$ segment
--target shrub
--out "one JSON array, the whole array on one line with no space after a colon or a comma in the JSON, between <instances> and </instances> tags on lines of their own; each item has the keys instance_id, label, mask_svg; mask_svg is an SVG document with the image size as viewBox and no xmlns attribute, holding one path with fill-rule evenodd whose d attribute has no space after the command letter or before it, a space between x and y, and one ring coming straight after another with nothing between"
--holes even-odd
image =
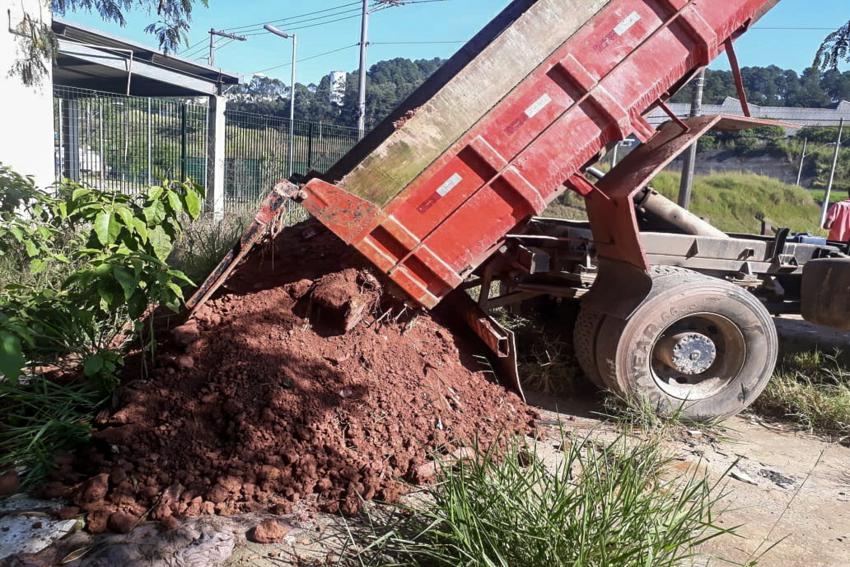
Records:
<instances>
[{"instance_id":1,"label":"shrub","mask_svg":"<svg viewBox=\"0 0 850 567\"><path fill-rule=\"evenodd\" d=\"M32 181L0 165L0 255L4 272L0 287L0 417L0 472L11 466L25 466L36 472L44 469L46 455L79 439L87 428L86 415L115 387L122 362L122 349L148 309L159 304L177 311L183 298L182 286L192 282L182 273L165 263L181 230L183 218L197 218L201 207L201 190L192 184L165 182L137 196L101 191L65 181L51 194L38 190ZM35 444L45 445L35 451Z\"/></svg>"}]
</instances>

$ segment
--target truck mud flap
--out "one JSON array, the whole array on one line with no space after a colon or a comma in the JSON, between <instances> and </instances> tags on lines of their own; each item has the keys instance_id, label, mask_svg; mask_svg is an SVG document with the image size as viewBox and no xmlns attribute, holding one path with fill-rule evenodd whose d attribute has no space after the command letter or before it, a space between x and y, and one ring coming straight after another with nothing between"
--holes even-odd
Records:
<instances>
[{"instance_id":1,"label":"truck mud flap","mask_svg":"<svg viewBox=\"0 0 850 567\"><path fill-rule=\"evenodd\" d=\"M517 394L525 403L526 399L519 377L516 340L514 332L502 325L492 317L486 314L471 297L462 291L454 291L440 305L438 309L440 314L450 319L457 325L466 327L486 348L488 352L488 360L498 380L503 386Z\"/></svg>"}]
</instances>

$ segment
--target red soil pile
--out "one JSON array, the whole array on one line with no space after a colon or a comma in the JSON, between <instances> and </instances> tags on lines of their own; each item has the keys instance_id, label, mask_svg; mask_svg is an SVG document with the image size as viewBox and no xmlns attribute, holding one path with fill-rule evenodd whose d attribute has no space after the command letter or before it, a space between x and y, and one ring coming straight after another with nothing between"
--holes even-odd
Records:
<instances>
[{"instance_id":1,"label":"red soil pile","mask_svg":"<svg viewBox=\"0 0 850 567\"><path fill-rule=\"evenodd\" d=\"M361 498L393 501L404 489L404 481L417 481L434 454L450 454L477 441L484 449L517 433L531 432L534 416L515 395L486 380L474 356L475 348L427 314L414 312L389 296L356 254L313 222L284 231L273 246L257 251L221 295L175 332L158 353L159 368L149 381L129 385L122 394L123 407L107 419L91 448L72 462L63 462L57 481L47 486L47 492L65 493L88 515L90 531L124 528L128 516L173 522L178 517L268 509L284 513L303 498L314 500L325 511L357 512Z\"/></svg>"}]
</instances>

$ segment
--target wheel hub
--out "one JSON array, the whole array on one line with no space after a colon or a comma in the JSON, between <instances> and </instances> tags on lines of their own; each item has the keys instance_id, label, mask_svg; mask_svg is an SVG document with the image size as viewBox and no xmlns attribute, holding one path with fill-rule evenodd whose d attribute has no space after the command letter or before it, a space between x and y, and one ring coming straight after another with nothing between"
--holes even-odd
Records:
<instances>
[{"instance_id":1,"label":"wheel hub","mask_svg":"<svg viewBox=\"0 0 850 567\"><path fill-rule=\"evenodd\" d=\"M717 356L717 349L713 340L707 336L697 332L690 332L674 335L663 340L659 350L660 357L665 364L674 370L688 376L694 376L704 373L715 363Z\"/></svg>"}]
</instances>

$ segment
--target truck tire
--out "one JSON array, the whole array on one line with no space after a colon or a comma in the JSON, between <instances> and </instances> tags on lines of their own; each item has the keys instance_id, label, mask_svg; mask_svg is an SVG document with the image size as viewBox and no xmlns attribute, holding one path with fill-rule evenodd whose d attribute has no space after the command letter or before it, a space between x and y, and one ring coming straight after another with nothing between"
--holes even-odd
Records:
<instances>
[{"instance_id":1,"label":"truck tire","mask_svg":"<svg viewBox=\"0 0 850 567\"><path fill-rule=\"evenodd\" d=\"M599 330L596 349L597 366L603 381L617 385L616 389L628 397L638 397L648 400L660 414L678 414L687 419L701 421L726 418L739 413L757 399L771 378L778 355L778 337L771 315L754 295L727 282L682 269L653 269L653 287L645 302L626 321L608 316Z\"/></svg>"},{"instance_id":2,"label":"truck tire","mask_svg":"<svg viewBox=\"0 0 850 567\"><path fill-rule=\"evenodd\" d=\"M588 380L601 391L609 388L600 376L596 361L596 343L599 331L606 316L600 312L588 308L582 307L576 320L573 335L573 343L575 355L581 369Z\"/></svg>"}]
</instances>

